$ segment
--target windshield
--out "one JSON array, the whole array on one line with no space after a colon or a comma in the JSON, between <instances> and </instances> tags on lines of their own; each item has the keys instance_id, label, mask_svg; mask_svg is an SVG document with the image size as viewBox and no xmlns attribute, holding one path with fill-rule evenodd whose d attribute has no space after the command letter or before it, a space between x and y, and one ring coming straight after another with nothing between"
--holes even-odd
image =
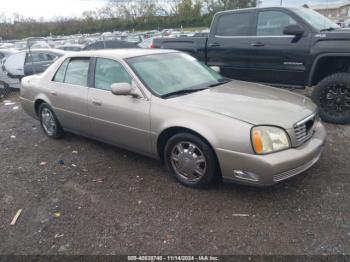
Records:
<instances>
[{"instance_id":1,"label":"windshield","mask_svg":"<svg viewBox=\"0 0 350 262\"><path fill-rule=\"evenodd\" d=\"M302 16L306 21L318 31L325 30L323 29L335 28L333 29L339 28L339 25L338 25L334 22L328 19L328 18L313 10L308 8L299 8L295 9L295 12Z\"/></svg>"},{"instance_id":2,"label":"windshield","mask_svg":"<svg viewBox=\"0 0 350 262\"><path fill-rule=\"evenodd\" d=\"M180 53L166 53L164 54L159 54L136 57L127 59L128 64L130 65L146 86L158 96L165 96L169 94L187 90L193 90L207 88L211 85L222 83L223 77L194 58L186 54Z\"/></svg>"}]
</instances>

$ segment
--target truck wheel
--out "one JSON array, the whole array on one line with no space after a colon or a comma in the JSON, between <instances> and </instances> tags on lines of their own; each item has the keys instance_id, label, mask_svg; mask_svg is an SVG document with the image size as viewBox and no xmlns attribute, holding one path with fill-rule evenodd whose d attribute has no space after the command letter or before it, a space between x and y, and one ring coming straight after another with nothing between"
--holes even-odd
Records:
<instances>
[{"instance_id":1,"label":"truck wheel","mask_svg":"<svg viewBox=\"0 0 350 262\"><path fill-rule=\"evenodd\" d=\"M321 119L327 122L337 124L345 124L350 123L350 73L336 73L320 81L313 91L312 96L313 101L318 105Z\"/></svg>"}]
</instances>

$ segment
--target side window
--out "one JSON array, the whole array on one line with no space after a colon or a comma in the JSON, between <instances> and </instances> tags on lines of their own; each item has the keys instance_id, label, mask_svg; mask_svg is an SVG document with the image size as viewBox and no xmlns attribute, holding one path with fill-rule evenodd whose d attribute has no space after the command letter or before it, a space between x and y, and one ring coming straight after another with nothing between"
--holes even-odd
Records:
<instances>
[{"instance_id":1,"label":"side window","mask_svg":"<svg viewBox=\"0 0 350 262\"><path fill-rule=\"evenodd\" d=\"M46 61L51 61L55 60L57 56L50 54L45 54L46 56Z\"/></svg>"},{"instance_id":2,"label":"side window","mask_svg":"<svg viewBox=\"0 0 350 262\"><path fill-rule=\"evenodd\" d=\"M31 54L29 53L26 54L26 58L25 63L28 63L33 61L34 63L38 62L42 62L49 61L53 60L51 56L45 53L41 53L33 52Z\"/></svg>"},{"instance_id":3,"label":"side window","mask_svg":"<svg viewBox=\"0 0 350 262\"><path fill-rule=\"evenodd\" d=\"M247 12L243 12L245 13L232 13L221 15L218 21L216 33L217 36L246 36L250 35L251 23L251 13Z\"/></svg>"},{"instance_id":4,"label":"side window","mask_svg":"<svg viewBox=\"0 0 350 262\"><path fill-rule=\"evenodd\" d=\"M130 83L131 85L132 79L131 77L128 73L120 63L114 60L98 58L96 63L95 76L95 88L105 90L111 90L110 86L114 83Z\"/></svg>"},{"instance_id":5,"label":"side window","mask_svg":"<svg viewBox=\"0 0 350 262\"><path fill-rule=\"evenodd\" d=\"M297 24L297 22L287 14L283 12L277 11L264 11L259 13L258 17L257 32L257 36L281 36L283 35L283 31L287 25L293 25Z\"/></svg>"},{"instance_id":6,"label":"side window","mask_svg":"<svg viewBox=\"0 0 350 262\"><path fill-rule=\"evenodd\" d=\"M87 84L89 65L90 59L88 58L73 58L75 59L71 59L67 67L66 73L65 77L64 82L69 84L83 86L87 86Z\"/></svg>"},{"instance_id":7,"label":"side window","mask_svg":"<svg viewBox=\"0 0 350 262\"><path fill-rule=\"evenodd\" d=\"M65 74L66 70L69 60L70 59L66 59L61 65L58 70L57 70L53 79L53 81L58 82L59 82L63 83L64 81Z\"/></svg>"}]
</instances>

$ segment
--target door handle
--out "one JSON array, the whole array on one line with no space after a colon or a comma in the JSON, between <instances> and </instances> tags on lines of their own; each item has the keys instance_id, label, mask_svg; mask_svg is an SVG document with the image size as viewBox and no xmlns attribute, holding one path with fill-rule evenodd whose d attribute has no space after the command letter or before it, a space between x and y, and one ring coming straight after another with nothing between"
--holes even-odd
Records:
<instances>
[{"instance_id":1,"label":"door handle","mask_svg":"<svg viewBox=\"0 0 350 262\"><path fill-rule=\"evenodd\" d=\"M261 47L265 46L265 44L261 42L257 42L249 44L254 47Z\"/></svg>"},{"instance_id":2,"label":"door handle","mask_svg":"<svg viewBox=\"0 0 350 262\"><path fill-rule=\"evenodd\" d=\"M57 92L56 92L52 90L50 92L51 95L56 96L57 96Z\"/></svg>"},{"instance_id":3,"label":"door handle","mask_svg":"<svg viewBox=\"0 0 350 262\"><path fill-rule=\"evenodd\" d=\"M218 47L221 45L219 43L215 42L214 43L210 43L209 46L210 47Z\"/></svg>"},{"instance_id":4,"label":"door handle","mask_svg":"<svg viewBox=\"0 0 350 262\"><path fill-rule=\"evenodd\" d=\"M102 104L102 102L94 100L93 99L92 103L97 106L101 106Z\"/></svg>"}]
</instances>

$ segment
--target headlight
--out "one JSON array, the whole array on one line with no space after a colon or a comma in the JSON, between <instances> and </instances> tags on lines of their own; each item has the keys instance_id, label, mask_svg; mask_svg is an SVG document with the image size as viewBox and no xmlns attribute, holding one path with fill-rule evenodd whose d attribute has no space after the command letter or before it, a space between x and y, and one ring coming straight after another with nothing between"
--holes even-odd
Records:
<instances>
[{"instance_id":1,"label":"headlight","mask_svg":"<svg viewBox=\"0 0 350 262\"><path fill-rule=\"evenodd\" d=\"M270 126L258 126L253 128L251 133L252 139L253 148L257 154L265 154L283 150L289 148L290 148L290 142L289 137L285 130L281 128Z\"/></svg>"}]
</instances>

